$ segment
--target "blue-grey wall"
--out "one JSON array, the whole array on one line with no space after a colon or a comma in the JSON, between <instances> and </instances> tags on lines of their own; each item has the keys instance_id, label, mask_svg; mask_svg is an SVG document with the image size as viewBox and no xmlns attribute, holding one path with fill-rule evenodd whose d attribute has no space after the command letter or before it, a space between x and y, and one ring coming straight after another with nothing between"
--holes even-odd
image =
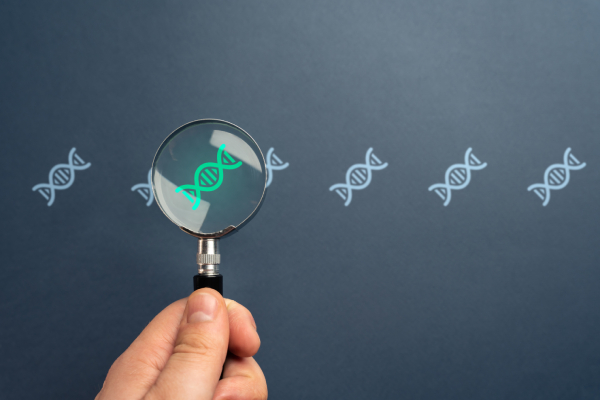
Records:
<instances>
[{"instance_id":1,"label":"blue-grey wall","mask_svg":"<svg viewBox=\"0 0 600 400\"><path fill-rule=\"evenodd\" d=\"M2 169L0 316L0 397L8 399L47 399L94 398L111 364L161 308L190 293L195 266L195 239L179 231L157 208L131 187L145 182L155 150L171 131L190 120L213 117L230 121L250 132L266 153L271 147L288 168L275 171L264 206L248 227L221 242L226 295L246 305L256 318L263 345L256 357L265 373L273 399L600 399L600 78L600 2L591 0L335 1L113 1L29 2L6 0L0 4L0 165ZM353 192L349 206L330 186L345 182L350 167L364 162L368 148L388 167L373 171L370 186ZM48 182L51 168L67 161L73 147L89 168L75 172L71 188L56 191L52 206L34 186ZM463 163L468 148L486 168L469 170L468 186L458 191L450 166ZM448 206L429 186L449 183L451 198ZM544 171L553 163L564 181L553 184ZM576 169L561 166L566 149L571 148ZM526 190L533 184L547 185L537 192Z\"/></svg>"}]
</instances>

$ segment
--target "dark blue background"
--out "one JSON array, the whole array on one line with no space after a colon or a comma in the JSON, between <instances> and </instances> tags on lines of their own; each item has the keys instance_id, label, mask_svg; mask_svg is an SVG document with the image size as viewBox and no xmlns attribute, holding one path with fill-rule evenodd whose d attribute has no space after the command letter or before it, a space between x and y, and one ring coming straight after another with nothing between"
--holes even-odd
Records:
<instances>
[{"instance_id":1,"label":"dark blue background","mask_svg":"<svg viewBox=\"0 0 600 400\"><path fill-rule=\"evenodd\" d=\"M2 195L0 202L2 267L0 283L0 398L94 398L112 362L162 308L190 293L195 268L195 239L179 231L153 203L149 208L131 186L145 181L155 151L170 131L191 120L210 117L232 121L252 134L265 153L271 146L289 168L275 172L263 209L246 228L221 242L226 295L246 305L254 314L263 345L256 357L266 375L271 399L600 399L600 269L598 208L600 203L600 3L596 1L418 1L115 1L29 2L4 0L0 5L0 96ZM328 187L343 181L348 167L363 161L368 147L389 167L375 172L369 188L356 192L349 207ZM567 146L587 167L573 172L567 188L554 192L547 208L527 187L542 182L545 168L561 161ZM46 181L53 165L66 162L71 147L92 167L78 172L72 188L58 192L51 208L31 187ZM442 182L449 165L462 162L468 147L488 167L474 172L469 187L455 192L448 207L427 187Z\"/></svg>"}]
</instances>

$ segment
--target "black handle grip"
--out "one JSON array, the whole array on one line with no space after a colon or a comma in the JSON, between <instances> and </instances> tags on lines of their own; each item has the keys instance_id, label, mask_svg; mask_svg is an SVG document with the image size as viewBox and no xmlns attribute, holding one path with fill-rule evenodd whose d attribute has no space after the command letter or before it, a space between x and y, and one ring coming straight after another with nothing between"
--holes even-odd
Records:
<instances>
[{"instance_id":1,"label":"black handle grip","mask_svg":"<svg viewBox=\"0 0 600 400\"><path fill-rule=\"evenodd\" d=\"M223 277L221 274L215 275L210 275L208 276L199 274L194 276L194 291L203 288L211 288L217 291L223 296Z\"/></svg>"}]
</instances>

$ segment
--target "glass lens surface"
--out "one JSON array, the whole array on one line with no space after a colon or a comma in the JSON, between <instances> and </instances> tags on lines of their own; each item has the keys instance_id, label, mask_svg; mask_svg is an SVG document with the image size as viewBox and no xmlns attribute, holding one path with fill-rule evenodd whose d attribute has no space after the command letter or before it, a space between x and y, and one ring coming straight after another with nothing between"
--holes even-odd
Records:
<instances>
[{"instance_id":1,"label":"glass lens surface","mask_svg":"<svg viewBox=\"0 0 600 400\"><path fill-rule=\"evenodd\" d=\"M231 226L237 227L254 212L262 199L266 183L266 171L263 157L259 148L252 138L241 129L224 121L212 120L201 120L188 123L174 132L163 142L154 159L152 174L152 183L156 200L163 211L174 223L197 233L210 234L218 232Z\"/></svg>"}]
</instances>

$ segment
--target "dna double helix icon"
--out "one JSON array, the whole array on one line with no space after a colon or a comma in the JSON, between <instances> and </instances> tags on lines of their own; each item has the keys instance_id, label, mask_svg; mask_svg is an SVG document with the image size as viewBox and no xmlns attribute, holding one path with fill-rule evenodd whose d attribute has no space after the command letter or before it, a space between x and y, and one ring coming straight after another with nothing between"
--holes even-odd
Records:
<instances>
[{"instance_id":1,"label":"dna double helix icon","mask_svg":"<svg viewBox=\"0 0 600 400\"><path fill-rule=\"evenodd\" d=\"M288 167L290 163L286 162L285 163L274 154L274 148L270 148L267 153L266 159L267 179L266 187L269 187L272 181L273 173L272 171L277 170L282 170Z\"/></svg>"},{"instance_id":2,"label":"dna double helix icon","mask_svg":"<svg viewBox=\"0 0 600 400\"><path fill-rule=\"evenodd\" d=\"M151 179L152 169L150 169L147 177L148 183L142 183L134 185L131 189L131 191L137 191L146 201L146 205L149 206L153 203L154 197L152 188L151 183Z\"/></svg>"},{"instance_id":3,"label":"dna double helix icon","mask_svg":"<svg viewBox=\"0 0 600 400\"><path fill-rule=\"evenodd\" d=\"M580 162L571 152L571 148L567 148L563 157L563 164L554 164L549 166L544 173L544 183L530 185L527 190L532 191L543 201L542 205L545 206L550 202L550 190L560 190L568 185L570 178L570 170L579 170L585 167L586 163Z\"/></svg>"},{"instance_id":4,"label":"dna double helix icon","mask_svg":"<svg viewBox=\"0 0 600 400\"><path fill-rule=\"evenodd\" d=\"M342 183L333 185L329 188L330 191L334 191L345 201L344 205L348 206L352 199L352 191L365 189L371 183L372 175L372 170L381 170L387 167L388 163L384 163L377 157L373 153L373 148L369 148L366 153L366 159L365 164L354 164L347 170L346 177L346 183Z\"/></svg>"},{"instance_id":5,"label":"dna double helix icon","mask_svg":"<svg viewBox=\"0 0 600 400\"><path fill-rule=\"evenodd\" d=\"M36 185L32 188L33 191L37 191L48 201L47 205L50 206L54 203L56 190L64 190L69 188L74 183L76 170L84 170L90 167L91 163L85 163L76 152L76 148L72 148L69 153L68 160L68 164L57 164L50 170L49 175L48 183L43 183Z\"/></svg>"},{"instance_id":6,"label":"dna double helix icon","mask_svg":"<svg viewBox=\"0 0 600 400\"><path fill-rule=\"evenodd\" d=\"M456 164L452 165L446 170L445 177L445 183L435 184L429 187L428 191L433 191L444 201L443 205L446 206L451 202L451 191L463 189L470 183L471 177L471 170L480 170L486 167L488 163L482 163L472 152L472 148L468 148L465 154L464 164Z\"/></svg>"},{"instance_id":7,"label":"dna double helix icon","mask_svg":"<svg viewBox=\"0 0 600 400\"><path fill-rule=\"evenodd\" d=\"M235 161L232 156L225 151L226 144L222 144L219 148L217 154L217 162L208 162L200 165L196 170L194 176L194 184L181 185L175 189L175 192L184 194L192 203L192 209L196 211L201 201L201 192L213 191L217 189L221 186L223 179L223 170L232 170L238 168L243 165L241 161Z\"/></svg>"}]
</instances>

